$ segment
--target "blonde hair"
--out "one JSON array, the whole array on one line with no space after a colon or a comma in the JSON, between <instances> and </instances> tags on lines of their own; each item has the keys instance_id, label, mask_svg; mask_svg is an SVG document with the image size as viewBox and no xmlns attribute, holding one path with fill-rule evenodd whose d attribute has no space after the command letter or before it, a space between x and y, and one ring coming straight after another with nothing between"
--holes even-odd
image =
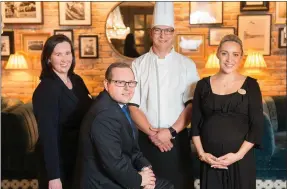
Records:
<instances>
[{"instance_id":1,"label":"blonde hair","mask_svg":"<svg viewBox=\"0 0 287 189\"><path fill-rule=\"evenodd\" d=\"M243 55L243 47L241 39L236 35L232 34L231 34L224 36L220 42L219 47L218 45L217 54L221 48L221 47L223 44L224 43L230 41L236 42L236 43L240 45L241 51L241 55Z\"/></svg>"}]
</instances>

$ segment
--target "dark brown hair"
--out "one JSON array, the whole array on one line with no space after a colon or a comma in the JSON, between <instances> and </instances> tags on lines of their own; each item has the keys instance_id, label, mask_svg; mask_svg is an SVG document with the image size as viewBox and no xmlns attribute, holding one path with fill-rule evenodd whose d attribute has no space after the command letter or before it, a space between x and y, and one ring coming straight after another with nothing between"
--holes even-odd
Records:
<instances>
[{"instance_id":1,"label":"dark brown hair","mask_svg":"<svg viewBox=\"0 0 287 189\"><path fill-rule=\"evenodd\" d=\"M112 79L112 70L115 68L128 68L132 70L128 64L127 63L117 62L116 63L112 63L107 69L105 73L105 79L109 81Z\"/></svg>"},{"instance_id":2,"label":"dark brown hair","mask_svg":"<svg viewBox=\"0 0 287 189\"><path fill-rule=\"evenodd\" d=\"M56 45L63 42L67 42L69 43L71 47L72 59L72 63L70 68L68 71L68 76L72 76L70 75L74 74L75 62L75 55L73 45L71 41L67 36L60 34L58 35L54 35L48 38L43 48L41 56L41 63L42 69L41 73L40 78L41 79L46 76L48 76L48 77L52 75L53 71L51 63L49 61L50 57L53 52Z\"/></svg>"}]
</instances>

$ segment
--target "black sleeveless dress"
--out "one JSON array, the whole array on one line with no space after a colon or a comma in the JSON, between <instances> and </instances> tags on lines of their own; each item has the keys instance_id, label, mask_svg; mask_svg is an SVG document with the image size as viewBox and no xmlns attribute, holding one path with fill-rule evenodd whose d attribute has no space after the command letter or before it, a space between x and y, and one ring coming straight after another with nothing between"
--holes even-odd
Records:
<instances>
[{"instance_id":1,"label":"black sleeveless dress","mask_svg":"<svg viewBox=\"0 0 287 189\"><path fill-rule=\"evenodd\" d=\"M218 95L213 93L210 84L210 76L199 81L196 88L194 97L192 115L192 136L200 136L204 151L212 154L217 157L224 155L231 152L236 153L240 148L242 144L245 140L249 142L254 143L256 148L260 146L263 130L263 118L262 99L259 86L255 79L247 77L242 86L241 89L233 93L225 95ZM243 159L228 166L228 170L211 168L209 164L201 161L200 176L200 189L256 189L256 178L255 159L253 149L251 149L244 157Z\"/></svg>"}]
</instances>

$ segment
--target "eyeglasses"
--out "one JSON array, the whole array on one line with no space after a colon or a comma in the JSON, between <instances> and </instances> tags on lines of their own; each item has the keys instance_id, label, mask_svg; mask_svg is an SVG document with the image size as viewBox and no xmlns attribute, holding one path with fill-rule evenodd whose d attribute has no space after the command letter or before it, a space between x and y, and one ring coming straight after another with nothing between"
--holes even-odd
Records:
<instances>
[{"instance_id":1,"label":"eyeglasses","mask_svg":"<svg viewBox=\"0 0 287 189\"><path fill-rule=\"evenodd\" d=\"M133 88L136 87L137 83L137 81L130 81L128 82L120 80L109 80L111 83L111 81L115 83L116 86L121 87L125 87L126 85L127 83L128 85L128 86Z\"/></svg>"},{"instance_id":2,"label":"eyeglasses","mask_svg":"<svg viewBox=\"0 0 287 189\"><path fill-rule=\"evenodd\" d=\"M161 34L163 32L165 35L169 35L173 34L174 30L173 28L167 28L165 29L157 28L156 27L152 29L155 34Z\"/></svg>"}]
</instances>

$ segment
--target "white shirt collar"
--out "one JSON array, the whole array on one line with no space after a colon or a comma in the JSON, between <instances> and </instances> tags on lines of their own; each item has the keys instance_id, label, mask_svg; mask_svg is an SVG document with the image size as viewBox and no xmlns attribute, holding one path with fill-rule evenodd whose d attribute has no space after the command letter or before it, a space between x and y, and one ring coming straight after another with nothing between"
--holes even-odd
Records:
<instances>
[{"instance_id":1,"label":"white shirt collar","mask_svg":"<svg viewBox=\"0 0 287 189\"><path fill-rule=\"evenodd\" d=\"M171 53L169 53L164 57L167 58L171 57L171 55L172 55L174 51L174 47L173 46L170 52ZM151 46L149 53L150 51L151 55L155 56L153 57L159 58L158 55L155 54Z\"/></svg>"},{"instance_id":2,"label":"white shirt collar","mask_svg":"<svg viewBox=\"0 0 287 189\"><path fill-rule=\"evenodd\" d=\"M123 104L119 103L118 104L121 108L125 105L127 104Z\"/></svg>"}]
</instances>

